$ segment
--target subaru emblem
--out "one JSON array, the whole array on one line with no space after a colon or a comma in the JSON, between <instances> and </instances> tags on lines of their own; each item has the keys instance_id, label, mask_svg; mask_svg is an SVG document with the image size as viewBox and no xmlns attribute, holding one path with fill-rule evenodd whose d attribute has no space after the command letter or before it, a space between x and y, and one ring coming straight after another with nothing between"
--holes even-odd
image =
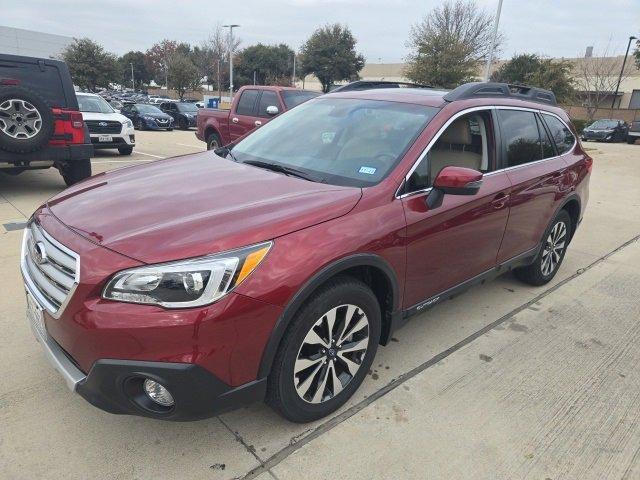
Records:
<instances>
[{"instance_id":1,"label":"subaru emblem","mask_svg":"<svg viewBox=\"0 0 640 480\"><path fill-rule=\"evenodd\" d=\"M98 125L101 127L106 127L108 126L107 122L102 121L101 123L100 121Z\"/></svg>"},{"instance_id":2,"label":"subaru emblem","mask_svg":"<svg viewBox=\"0 0 640 480\"><path fill-rule=\"evenodd\" d=\"M45 245L43 242L38 242L34 244L33 252L33 256L36 263L40 265L47 262L47 255Z\"/></svg>"}]
</instances>

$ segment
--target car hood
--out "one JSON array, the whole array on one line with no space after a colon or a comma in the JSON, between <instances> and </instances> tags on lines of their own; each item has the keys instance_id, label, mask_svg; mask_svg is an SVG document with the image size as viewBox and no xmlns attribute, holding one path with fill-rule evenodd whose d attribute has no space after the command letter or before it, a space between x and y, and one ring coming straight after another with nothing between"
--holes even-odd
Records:
<instances>
[{"instance_id":1,"label":"car hood","mask_svg":"<svg viewBox=\"0 0 640 480\"><path fill-rule=\"evenodd\" d=\"M86 121L90 120L101 121L118 121L122 123L129 120L128 118L118 113L107 113L109 114L102 113L86 112L82 112L83 119Z\"/></svg>"},{"instance_id":2,"label":"car hood","mask_svg":"<svg viewBox=\"0 0 640 480\"><path fill-rule=\"evenodd\" d=\"M164 113L139 113L139 116L144 117L151 117L155 119L169 119L173 118L169 115Z\"/></svg>"},{"instance_id":3,"label":"car hood","mask_svg":"<svg viewBox=\"0 0 640 480\"><path fill-rule=\"evenodd\" d=\"M144 263L155 263L215 253L275 238L346 214L357 204L362 194L361 189L320 184L223 159L210 152L205 152L99 174L66 190L49 200L47 205L52 214L79 234L95 243Z\"/></svg>"}]
</instances>

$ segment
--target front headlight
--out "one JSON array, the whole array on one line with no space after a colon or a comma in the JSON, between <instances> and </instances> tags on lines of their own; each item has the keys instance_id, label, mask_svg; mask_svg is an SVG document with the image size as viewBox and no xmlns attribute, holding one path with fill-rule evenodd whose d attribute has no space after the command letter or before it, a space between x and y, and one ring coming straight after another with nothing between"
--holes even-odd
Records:
<instances>
[{"instance_id":1,"label":"front headlight","mask_svg":"<svg viewBox=\"0 0 640 480\"><path fill-rule=\"evenodd\" d=\"M133 128L133 124L131 120L126 120L123 124L124 128Z\"/></svg>"},{"instance_id":2,"label":"front headlight","mask_svg":"<svg viewBox=\"0 0 640 480\"><path fill-rule=\"evenodd\" d=\"M175 262L139 267L116 273L105 287L102 295L104 299L133 303L157 305L168 308L184 308L200 306L212 303L224 296L243 281L262 261L272 246L272 241L224 253Z\"/></svg>"}]
</instances>

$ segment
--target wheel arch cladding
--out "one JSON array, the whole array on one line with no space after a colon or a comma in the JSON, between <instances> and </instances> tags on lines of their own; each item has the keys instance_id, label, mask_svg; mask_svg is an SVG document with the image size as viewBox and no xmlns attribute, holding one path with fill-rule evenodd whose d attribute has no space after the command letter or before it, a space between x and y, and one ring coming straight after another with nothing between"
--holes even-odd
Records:
<instances>
[{"instance_id":1,"label":"wheel arch cladding","mask_svg":"<svg viewBox=\"0 0 640 480\"><path fill-rule=\"evenodd\" d=\"M390 264L380 256L372 254L356 254L333 262L318 272L305 283L288 304L276 324L264 350L257 378L263 378L269 375L275 357L286 330L295 314L305 302L314 292L328 281L338 276L345 275L359 279L368 285L372 290L380 305L382 314L382 329L380 343L384 345L388 341L392 328L394 314L399 311L400 295L400 289L396 274Z\"/></svg>"},{"instance_id":2,"label":"wheel arch cladding","mask_svg":"<svg viewBox=\"0 0 640 480\"><path fill-rule=\"evenodd\" d=\"M572 223L571 227L571 238L572 238L577 228L580 217L581 207L580 201L577 195L575 195L568 198L563 204L560 210L564 210L568 213Z\"/></svg>"}]
</instances>

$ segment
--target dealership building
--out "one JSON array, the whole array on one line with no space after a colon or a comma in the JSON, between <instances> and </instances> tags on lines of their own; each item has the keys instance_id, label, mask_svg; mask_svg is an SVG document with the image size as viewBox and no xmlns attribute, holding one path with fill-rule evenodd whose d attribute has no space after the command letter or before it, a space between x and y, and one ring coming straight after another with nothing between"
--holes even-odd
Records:
<instances>
[{"instance_id":1,"label":"dealership building","mask_svg":"<svg viewBox=\"0 0 640 480\"><path fill-rule=\"evenodd\" d=\"M0 25L0 53L7 54L30 56L44 58L58 58L66 47L74 42L72 37L39 32Z\"/></svg>"}]
</instances>

